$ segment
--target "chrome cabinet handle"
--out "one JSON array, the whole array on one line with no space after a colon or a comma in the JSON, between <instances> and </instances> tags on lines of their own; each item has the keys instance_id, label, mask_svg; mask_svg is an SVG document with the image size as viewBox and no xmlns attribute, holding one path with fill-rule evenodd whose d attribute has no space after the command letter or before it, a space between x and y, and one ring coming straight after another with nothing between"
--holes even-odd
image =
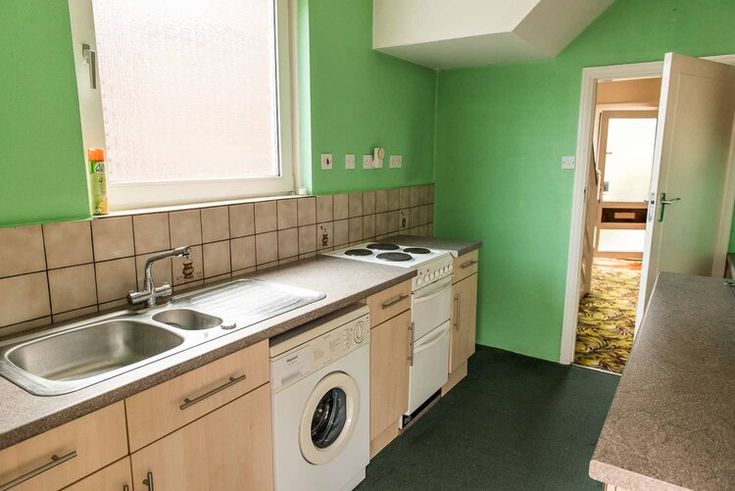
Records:
<instances>
[{"instance_id":1,"label":"chrome cabinet handle","mask_svg":"<svg viewBox=\"0 0 735 491\"><path fill-rule=\"evenodd\" d=\"M228 381L201 395L193 398L185 398L183 402L180 406L180 410L184 410L208 398L237 383L246 379L246 374L241 376L235 377L230 376Z\"/></svg>"},{"instance_id":2,"label":"chrome cabinet handle","mask_svg":"<svg viewBox=\"0 0 735 491\"><path fill-rule=\"evenodd\" d=\"M130 489L128 485L126 484L124 484L123 487L123 491L129 491Z\"/></svg>"},{"instance_id":3,"label":"chrome cabinet handle","mask_svg":"<svg viewBox=\"0 0 735 491\"><path fill-rule=\"evenodd\" d=\"M665 206L673 204L679 201L682 201L680 197L671 198L667 198L666 193L662 191L660 200L659 213L658 222L663 222L665 213Z\"/></svg>"},{"instance_id":4,"label":"chrome cabinet handle","mask_svg":"<svg viewBox=\"0 0 735 491\"><path fill-rule=\"evenodd\" d=\"M90 89L97 89L97 55L95 50L91 48L90 44L82 44L82 51L83 57L86 62L89 66L90 78Z\"/></svg>"},{"instance_id":5,"label":"chrome cabinet handle","mask_svg":"<svg viewBox=\"0 0 735 491\"><path fill-rule=\"evenodd\" d=\"M475 259L464 262L459 266L463 269L465 269L473 265L478 263L480 261L474 260Z\"/></svg>"},{"instance_id":6,"label":"chrome cabinet handle","mask_svg":"<svg viewBox=\"0 0 735 491\"><path fill-rule=\"evenodd\" d=\"M395 305L408 298L409 296L405 294L402 294L397 297L391 300L386 301L381 304L382 309L385 310Z\"/></svg>"},{"instance_id":7,"label":"chrome cabinet handle","mask_svg":"<svg viewBox=\"0 0 735 491\"><path fill-rule=\"evenodd\" d=\"M154 491L154 487L153 474L151 471L149 471L146 478L141 482L147 487L148 491Z\"/></svg>"},{"instance_id":8,"label":"chrome cabinet handle","mask_svg":"<svg viewBox=\"0 0 735 491\"><path fill-rule=\"evenodd\" d=\"M460 330L461 320L461 310L460 312L461 304L461 296L458 292L454 297L455 305L455 320L454 325L456 330L458 331Z\"/></svg>"},{"instance_id":9,"label":"chrome cabinet handle","mask_svg":"<svg viewBox=\"0 0 735 491\"><path fill-rule=\"evenodd\" d=\"M413 366L414 358L413 351L414 353L414 322L409 323L409 341L408 345L409 349L409 353L407 358L411 366Z\"/></svg>"},{"instance_id":10,"label":"chrome cabinet handle","mask_svg":"<svg viewBox=\"0 0 735 491\"><path fill-rule=\"evenodd\" d=\"M51 461L36 468L12 480L0 485L0 491L5 491L13 488L55 467L76 457L78 452L72 451L60 457L54 453L51 457Z\"/></svg>"}]
</instances>

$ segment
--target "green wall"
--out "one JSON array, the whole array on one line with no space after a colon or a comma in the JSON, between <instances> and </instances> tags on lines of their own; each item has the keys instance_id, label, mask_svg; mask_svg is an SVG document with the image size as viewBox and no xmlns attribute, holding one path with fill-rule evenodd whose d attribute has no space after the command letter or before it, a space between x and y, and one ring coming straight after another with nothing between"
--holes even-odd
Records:
<instances>
[{"instance_id":1,"label":"green wall","mask_svg":"<svg viewBox=\"0 0 735 491\"><path fill-rule=\"evenodd\" d=\"M575 154L581 73L582 67L660 60L668 50L696 56L735 53L735 2L730 0L618 0L556 58L546 61L440 72L438 84L436 185L437 193L435 232L438 236L477 238L485 241L480 270L478 343L550 360L558 360L562 320L574 172L560 170L560 156Z\"/></svg>"},{"instance_id":2,"label":"green wall","mask_svg":"<svg viewBox=\"0 0 735 491\"><path fill-rule=\"evenodd\" d=\"M433 181L436 74L432 70L372 51L372 0L300 0L300 63L304 62L304 51L308 52L309 76L307 81L301 66L301 108L309 104L309 114L301 116L308 119L311 138L304 142L302 129L302 154L311 158L303 158L302 176L312 193L329 193L426 183ZM374 146L383 146L387 152L383 169L362 170L362 154L371 154ZM320 170L321 153L332 153L335 161L334 169L327 171ZM403 155L403 169L389 169L387 163L389 154ZM344 154L356 154L357 170L344 170ZM308 25L308 40L304 29Z\"/></svg>"},{"instance_id":3,"label":"green wall","mask_svg":"<svg viewBox=\"0 0 735 491\"><path fill-rule=\"evenodd\" d=\"M0 227L17 224L85 218L89 216L89 209L75 77L67 2L58 0L0 0Z\"/></svg>"}]
</instances>

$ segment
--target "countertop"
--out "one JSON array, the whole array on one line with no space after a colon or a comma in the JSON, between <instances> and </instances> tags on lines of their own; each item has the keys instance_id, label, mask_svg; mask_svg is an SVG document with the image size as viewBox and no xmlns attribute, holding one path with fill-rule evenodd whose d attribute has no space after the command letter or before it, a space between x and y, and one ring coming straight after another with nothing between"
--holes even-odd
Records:
<instances>
[{"instance_id":1,"label":"countertop","mask_svg":"<svg viewBox=\"0 0 735 491\"><path fill-rule=\"evenodd\" d=\"M43 397L32 395L4 378L0 378L0 450L132 395L229 354L343 308L375 293L413 277L416 271L325 256L318 257L271 270L258 272L247 277L273 281L288 285L321 291L326 294L326 298L252 326L244 328L126 373L72 393L49 397Z\"/></svg>"},{"instance_id":2,"label":"countertop","mask_svg":"<svg viewBox=\"0 0 735 491\"><path fill-rule=\"evenodd\" d=\"M385 241L391 241L401 245L407 246L424 247L432 249L446 250L451 252L454 257L460 256L477 249L482 248L482 241L467 241L443 239L419 236L401 235L386 238Z\"/></svg>"},{"instance_id":3,"label":"countertop","mask_svg":"<svg viewBox=\"0 0 735 491\"><path fill-rule=\"evenodd\" d=\"M652 299L628 361L590 463L589 473L592 478L628 490L662 490L683 489L712 490L735 489L735 289L725 286L723 279L661 272L655 286Z\"/></svg>"}]
</instances>

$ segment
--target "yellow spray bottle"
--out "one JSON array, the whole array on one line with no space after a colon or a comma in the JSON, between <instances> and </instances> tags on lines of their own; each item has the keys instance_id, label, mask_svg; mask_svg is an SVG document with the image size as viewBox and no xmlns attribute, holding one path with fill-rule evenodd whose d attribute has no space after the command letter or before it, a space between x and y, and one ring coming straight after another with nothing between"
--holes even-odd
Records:
<instances>
[{"instance_id":1,"label":"yellow spray bottle","mask_svg":"<svg viewBox=\"0 0 735 491\"><path fill-rule=\"evenodd\" d=\"M109 213L107 194L107 182L105 166L105 151L101 148L92 148L88 150L89 168L90 189L92 202L92 211L94 215L103 215Z\"/></svg>"}]
</instances>

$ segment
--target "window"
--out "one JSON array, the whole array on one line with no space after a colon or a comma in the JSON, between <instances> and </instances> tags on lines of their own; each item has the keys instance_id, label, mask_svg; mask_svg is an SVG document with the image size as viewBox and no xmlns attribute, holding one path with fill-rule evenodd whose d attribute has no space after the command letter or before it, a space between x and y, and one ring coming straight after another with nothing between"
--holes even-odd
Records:
<instances>
[{"instance_id":1,"label":"window","mask_svg":"<svg viewBox=\"0 0 735 491\"><path fill-rule=\"evenodd\" d=\"M93 0L102 105L106 144L110 204L113 209L121 209L229 199L293 192L290 138L291 131L288 44L288 6L286 0Z\"/></svg>"}]
</instances>

